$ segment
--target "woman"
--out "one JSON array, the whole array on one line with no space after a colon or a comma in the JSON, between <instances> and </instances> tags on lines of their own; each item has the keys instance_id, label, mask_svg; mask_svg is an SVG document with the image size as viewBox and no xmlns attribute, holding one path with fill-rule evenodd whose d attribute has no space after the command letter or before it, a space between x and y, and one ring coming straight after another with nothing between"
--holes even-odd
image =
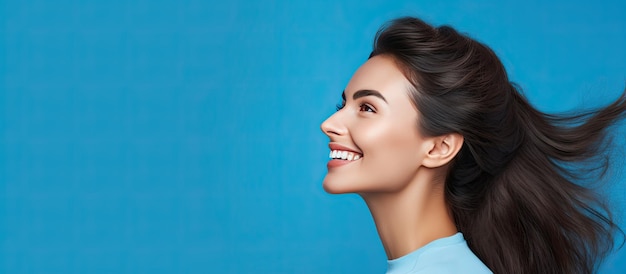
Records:
<instances>
[{"instance_id":1,"label":"woman","mask_svg":"<svg viewBox=\"0 0 626 274\"><path fill-rule=\"evenodd\" d=\"M445 26L435 28L416 18L399 18L378 31L370 59L358 69L344 91L338 111L321 124L322 131L330 138L330 159L323 185L328 193L359 193L369 207L388 258L388 273L592 273L599 262L613 247L614 233L620 232L603 200L593 189L580 186L585 179L597 180L608 167L606 148L610 148L606 129L626 116L626 92L607 108L568 117L545 114L533 108L508 79L503 65L489 48Z\"/></svg>"}]
</instances>

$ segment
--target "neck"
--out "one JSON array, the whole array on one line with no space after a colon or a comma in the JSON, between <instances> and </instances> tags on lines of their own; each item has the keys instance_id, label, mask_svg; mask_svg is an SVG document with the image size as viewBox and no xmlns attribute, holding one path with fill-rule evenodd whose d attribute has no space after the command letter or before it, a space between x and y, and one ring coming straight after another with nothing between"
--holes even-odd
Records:
<instances>
[{"instance_id":1,"label":"neck","mask_svg":"<svg viewBox=\"0 0 626 274\"><path fill-rule=\"evenodd\" d=\"M416 178L400 191L388 193L362 193L361 195L369 208L373 218L388 259L395 259L405 255L437 239L453 235L458 232L453 219L444 200L444 187L443 182L434 183L433 176L421 179Z\"/></svg>"}]
</instances>

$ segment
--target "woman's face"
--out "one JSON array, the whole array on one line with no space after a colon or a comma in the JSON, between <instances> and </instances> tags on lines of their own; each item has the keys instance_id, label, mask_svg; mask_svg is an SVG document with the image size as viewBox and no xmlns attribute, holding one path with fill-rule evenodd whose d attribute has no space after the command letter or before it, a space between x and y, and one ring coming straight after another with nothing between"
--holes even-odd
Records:
<instances>
[{"instance_id":1,"label":"woman's face","mask_svg":"<svg viewBox=\"0 0 626 274\"><path fill-rule=\"evenodd\" d=\"M328 164L328 172L323 183L324 189L330 193L367 193L396 191L401 189L416 176L426 151L425 140L418 132L417 125L418 114L409 97L408 91L411 84L404 76L391 57L379 55L370 59L355 72L344 92L345 105L321 124L321 129L330 139L331 157L344 159L331 159Z\"/></svg>"}]
</instances>

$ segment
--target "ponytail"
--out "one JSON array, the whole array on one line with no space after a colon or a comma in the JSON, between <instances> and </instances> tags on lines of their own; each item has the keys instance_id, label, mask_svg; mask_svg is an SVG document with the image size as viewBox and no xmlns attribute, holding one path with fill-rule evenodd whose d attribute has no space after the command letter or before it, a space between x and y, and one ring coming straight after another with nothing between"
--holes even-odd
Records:
<instances>
[{"instance_id":1,"label":"ponytail","mask_svg":"<svg viewBox=\"0 0 626 274\"><path fill-rule=\"evenodd\" d=\"M582 184L590 180L600 180L609 168L608 148L611 144L607 129L626 117L626 91L613 103L605 108L576 115L564 116L545 114L533 108L508 79L505 69L494 53L488 47L456 32L453 28L446 26L435 28L416 18L400 18L383 27L377 34L371 56L385 54L394 57L413 86L409 94L420 114L419 129L425 135L436 136L454 132L464 135L464 144L451 165L445 187L446 200L454 216L458 229L464 234L469 246L494 273L592 273L603 258L613 249L615 233L623 233L614 222L608 206L596 189Z\"/></svg>"}]
</instances>

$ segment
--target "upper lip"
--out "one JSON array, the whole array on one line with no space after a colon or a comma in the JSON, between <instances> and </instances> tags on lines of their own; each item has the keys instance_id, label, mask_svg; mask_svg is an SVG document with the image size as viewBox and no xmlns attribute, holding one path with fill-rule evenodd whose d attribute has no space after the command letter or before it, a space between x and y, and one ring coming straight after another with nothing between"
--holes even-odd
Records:
<instances>
[{"instance_id":1,"label":"upper lip","mask_svg":"<svg viewBox=\"0 0 626 274\"><path fill-rule=\"evenodd\" d=\"M332 150L337 150L353 152L361 155L363 154L357 150L340 144L334 143L329 143L329 148Z\"/></svg>"}]
</instances>

